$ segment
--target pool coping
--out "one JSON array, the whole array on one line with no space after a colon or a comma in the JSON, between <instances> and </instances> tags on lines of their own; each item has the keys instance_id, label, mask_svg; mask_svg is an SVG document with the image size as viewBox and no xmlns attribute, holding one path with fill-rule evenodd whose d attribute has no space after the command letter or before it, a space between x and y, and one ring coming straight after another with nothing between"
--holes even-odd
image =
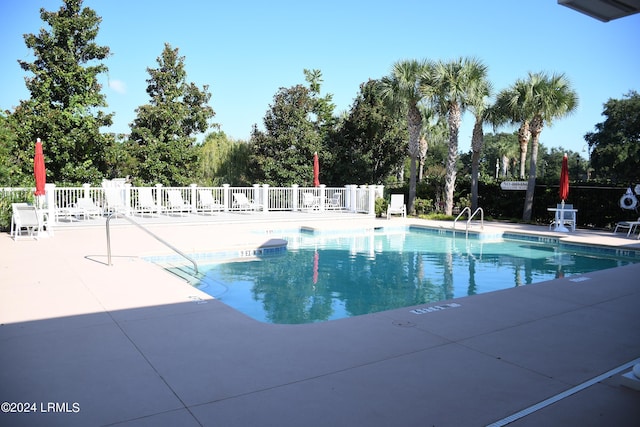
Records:
<instances>
[{"instance_id":1,"label":"pool coping","mask_svg":"<svg viewBox=\"0 0 640 427\"><path fill-rule=\"evenodd\" d=\"M589 274L589 280L578 283L565 279L411 308L424 314L401 309L310 325L272 325L254 321L212 299L160 269L139 260L139 253L152 253L158 249L123 227L116 230L114 267L105 267L103 230L63 230L50 239L14 242L1 234L0 326L2 399L81 402L80 413L0 414L0 421L41 425L249 425L258 423L284 425L384 425L408 423L443 425L488 425L593 378L640 356L638 339L640 293L636 282L640 271L638 264ZM621 386L620 376L616 374L552 405L511 423L516 426L558 424L561 420L578 425L605 419L608 425L634 425L640 415L637 392ZM185 250L198 250L194 235L224 240L246 231L247 226L215 226L173 227L156 229ZM638 241L602 232L579 230L575 235L557 235L569 243L589 242L624 249L639 249ZM420 221L395 219L372 224L425 224ZM495 224L496 228L522 231L525 227ZM545 235L549 232L541 227L527 230ZM433 306L456 303L461 306L438 309ZM32 259L39 259L39 267L34 269Z\"/></svg>"}]
</instances>

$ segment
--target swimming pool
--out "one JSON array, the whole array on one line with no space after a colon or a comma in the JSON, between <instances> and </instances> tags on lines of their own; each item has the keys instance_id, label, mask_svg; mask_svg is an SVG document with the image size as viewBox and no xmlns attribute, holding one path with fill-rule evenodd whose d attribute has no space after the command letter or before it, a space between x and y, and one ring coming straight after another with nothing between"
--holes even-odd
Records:
<instances>
[{"instance_id":1,"label":"swimming pool","mask_svg":"<svg viewBox=\"0 0 640 427\"><path fill-rule=\"evenodd\" d=\"M640 262L639 254L627 251L623 256L615 256L600 248L559 244L557 238L518 235L488 236L477 235L466 238L464 233L452 234L414 227L346 232L282 232L280 236L288 242L287 249L231 262L214 262L200 267L205 278L196 285L201 290L259 321L282 324L312 323L441 301L545 281Z\"/></svg>"}]
</instances>

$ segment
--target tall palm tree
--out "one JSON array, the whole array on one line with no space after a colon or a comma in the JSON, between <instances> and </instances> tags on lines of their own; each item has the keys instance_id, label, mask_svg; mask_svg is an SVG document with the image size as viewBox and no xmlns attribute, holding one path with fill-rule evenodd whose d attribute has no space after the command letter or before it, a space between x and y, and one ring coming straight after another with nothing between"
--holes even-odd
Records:
<instances>
[{"instance_id":1,"label":"tall palm tree","mask_svg":"<svg viewBox=\"0 0 640 427\"><path fill-rule=\"evenodd\" d=\"M449 146L446 166L445 189L445 215L451 215L453 210L453 197L455 188L459 133L462 117L470 102L475 96L480 82L486 80L487 67L475 58L462 58L449 62L439 62L435 65L433 83L431 89L439 112L446 117L449 128ZM424 92L430 93L427 87Z\"/></svg>"},{"instance_id":2,"label":"tall palm tree","mask_svg":"<svg viewBox=\"0 0 640 427\"><path fill-rule=\"evenodd\" d=\"M418 106L422 116L422 128L420 133L419 150L419 161L418 182L422 182L426 156L428 148L443 143L447 140L447 134L448 130L446 125L436 113L436 111L430 106L424 105Z\"/></svg>"},{"instance_id":3,"label":"tall palm tree","mask_svg":"<svg viewBox=\"0 0 640 427\"><path fill-rule=\"evenodd\" d=\"M504 124L508 122L520 125L518 131L518 139L520 151L520 179L525 179L525 169L528 146L531 134L530 131L530 119L531 113L527 111L529 99L531 95L529 81L522 79L518 79L512 86L507 89L503 90L498 94L494 107L494 125Z\"/></svg>"},{"instance_id":4,"label":"tall palm tree","mask_svg":"<svg viewBox=\"0 0 640 427\"><path fill-rule=\"evenodd\" d=\"M395 111L404 111L406 114L409 137L408 149L411 161L410 182L409 191L408 212L415 213L414 204L416 194L416 163L420 150L420 132L422 125L422 118L418 106L425 98L424 87L428 87L428 83L431 75L432 65L430 61L404 60L394 64L390 75L381 79L380 86L381 95Z\"/></svg>"},{"instance_id":5,"label":"tall palm tree","mask_svg":"<svg viewBox=\"0 0 640 427\"><path fill-rule=\"evenodd\" d=\"M529 74L531 96L528 109L531 113L530 127L532 143L528 182L523 213L523 220L527 221L531 220L536 179L537 159L540 133L542 132L545 122L549 125L555 120L572 113L578 107L578 97L576 92L572 89L569 80L562 74L554 74L550 76L544 73Z\"/></svg>"},{"instance_id":6,"label":"tall palm tree","mask_svg":"<svg viewBox=\"0 0 640 427\"><path fill-rule=\"evenodd\" d=\"M471 208L474 213L478 206L478 191L479 169L479 164L484 142L483 126L486 121L490 121L490 110L487 104L487 99L491 94L492 88L490 82L486 79L480 79L472 92L469 100L470 108L475 118L472 134L471 149L472 147L472 171L471 194Z\"/></svg>"}]
</instances>

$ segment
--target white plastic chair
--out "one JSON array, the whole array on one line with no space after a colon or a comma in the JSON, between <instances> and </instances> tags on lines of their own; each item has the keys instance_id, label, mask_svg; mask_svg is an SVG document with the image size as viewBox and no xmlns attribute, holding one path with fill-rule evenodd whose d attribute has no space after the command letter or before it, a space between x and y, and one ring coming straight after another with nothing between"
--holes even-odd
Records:
<instances>
[{"instance_id":1,"label":"white plastic chair","mask_svg":"<svg viewBox=\"0 0 640 427\"><path fill-rule=\"evenodd\" d=\"M392 194L390 203L387 210L387 219L391 219L390 218L392 214L400 214L404 218L406 218L406 206L404 200L404 194Z\"/></svg>"},{"instance_id":2,"label":"white plastic chair","mask_svg":"<svg viewBox=\"0 0 640 427\"><path fill-rule=\"evenodd\" d=\"M23 231L26 231L28 236L38 239L39 235L43 230L43 223L42 218L35 206L28 205L23 203L12 204L12 220L11 233L15 241L17 241L19 236L21 236Z\"/></svg>"},{"instance_id":3,"label":"white plastic chair","mask_svg":"<svg viewBox=\"0 0 640 427\"><path fill-rule=\"evenodd\" d=\"M214 199L211 191L207 190L200 189L198 192L198 202L197 207L198 211L208 212L212 214L215 211L219 212L224 210L224 205L217 200Z\"/></svg>"}]
</instances>

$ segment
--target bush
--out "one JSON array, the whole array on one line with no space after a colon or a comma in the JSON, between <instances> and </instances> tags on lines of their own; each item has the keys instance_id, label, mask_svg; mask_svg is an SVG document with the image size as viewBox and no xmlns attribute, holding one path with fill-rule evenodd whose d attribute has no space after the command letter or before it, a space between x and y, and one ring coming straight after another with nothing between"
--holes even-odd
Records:
<instances>
[{"instance_id":1,"label":"bush","mask_svg":"<svg viewBox=\"0 0 640 427\"><path fill-rule=\"evenodd\" d=\"M387 214L386 213L388 205L388 203L385 199L381 198L376 198L375 203L375 211L376 217L382 217Z\"/></svg>"},{"instance_id":2,"label":"bush","mask_svg":"<svg viewBox=\"0 0 640 427\"><path fill-rule=\"evenodd\" d=\"M425 199L417 198L415 199L414 208L417 215L423 215L433 211L434 207L433 201L429 199Z\"/></svg>"}]
</instances>

